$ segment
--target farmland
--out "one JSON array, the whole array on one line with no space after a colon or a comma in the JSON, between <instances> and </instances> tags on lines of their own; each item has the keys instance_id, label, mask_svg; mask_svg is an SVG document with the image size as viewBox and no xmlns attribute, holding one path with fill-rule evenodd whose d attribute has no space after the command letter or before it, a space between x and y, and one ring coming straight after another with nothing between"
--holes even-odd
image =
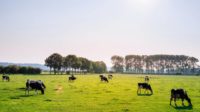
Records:
<instances>
[{"instance_id":1,"label":"farmland","mask_svg":"<svg viewBox=\"0 0 200 112\"><path fill-rule=\"evenodd\" d=\"M114 74L113 80L109 80L109 83L100 82L99 76L94 74L86 75L76 75L77 79L73 82L68 82L66 75L22 75L10 75L11 82L6 82L0 81L0 112L180 112L200 112L200 77L196 76L180 76L158 75L154 75L150 76L150 83L154 92L154 94L150 96L146 95L137 95L137 82L144 82L144 75L132 75ZM173 88L184 88L187 92L192 101L193 107L182 107L181 100L177 101L178 107L174 107L169 105L170 97L170 90ZM39 80L39 79L43 81L47 87L44 95L39 94L37 96L34 91L31 91L29 96L25 96L25 83L27 79ZM185 105L188 105L185 100ZM173 101L171 105L174 105Z\"/></svg>"}]
</instances>

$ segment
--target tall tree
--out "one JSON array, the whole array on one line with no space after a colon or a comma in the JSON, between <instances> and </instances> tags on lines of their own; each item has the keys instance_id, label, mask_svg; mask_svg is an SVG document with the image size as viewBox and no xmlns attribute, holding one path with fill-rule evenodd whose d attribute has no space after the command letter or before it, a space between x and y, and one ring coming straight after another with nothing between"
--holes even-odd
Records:
<instances>
[{"instance_id":1,"label":"tall tree","mask_svg":"<svg viewBox=\"0 0 200 112\"><path fill-rule=\"evenodd\" d=\"M74 61L74 64L72 66L75 70L75 75L77 71L78 68L79 70L82 64L81 61L79 57L76 57Z\"/></svg>"},{"instance_id":2,"label":"tall tree","mask_svg":"<svg viewBox=\"0 0 200 112\"><path fill-rule=\"evenodd\" d=\"M81 57L79 57L79 59L81 62L81 66L80 67L81 71L85 72L84 73L89 71L91 64L91 63L88 59Z\"/></svg>"},{"instance_id":3,"label":"tall tree","mask_svg":"<svg viewBox=\"0 0 200 112\"><path fill-rule=\"evenodd\" d=\"M111 57L111 60L113 65L113 69L117 72L123 72L124 68L124 58L121 56L119 56L115 55Z\"/></svg>"},{"instance_id":4,"label":"tall tree","mask_svg":"<svg viewBox=\"0 0 200 112\"><path fill-rule=\"evenodd\" d=\"M61 55L57 53L54 53L48 57L45 61L45 65L49 67L50 67L50 72L53 67L54 74L57 74L60 70L62 66L63 62L63 59Z\"/></svg>"},{"instance_id":5,"label":"tall tree","mask_svg":"<svg viewBox=\"0 0 200 112\"><path fill-rule=\"evenodd\" d=\"M105 73L107 70L106 64L102 61L95 61L97 62L92 62L92 63L93 68L92 66L94 73Z\"/></svg>"},{"instance_id":6,"label":"tall tree","mask_svg":"<svg viewBox=\"0 0 200 112\"><path fill-rule=\"evenodd\" d=\"M67 56L66 56L64 60L64 64L65 68L67 68L70 72L71 70L73 75L73 67L74 67L77 60L77 59L76 55L69 55Z\"/></svg>"}]
</instances>

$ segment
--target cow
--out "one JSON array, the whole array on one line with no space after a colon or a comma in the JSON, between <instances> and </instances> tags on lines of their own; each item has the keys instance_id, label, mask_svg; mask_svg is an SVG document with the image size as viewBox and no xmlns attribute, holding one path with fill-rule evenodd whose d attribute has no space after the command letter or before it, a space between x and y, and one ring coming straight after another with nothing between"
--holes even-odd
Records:
<instances>
[{"instance_id":1,"label":"cow","mask_svg":"<svg viewBox=\"0 0 200 112\"><path fill-rule=\"evenodd\" d=\"M109 74L108 77L108 79L112 79L113 77L113 75Z\"/></svg>"},{"instance_id":2,"label":"cow","mask_svg":"<svg viewBox=\"0 0 200 112\"><path fill-rule=\"evenodd\" d=\"M109 82L106 76L102 75L99 75L100 78L102 82L103 82L103 81L108 83Z\"/></svg>"},{"instance_id":3,"label":"cow","mask_svg":"<svg viewBox=\"0 0 200 112\"><path fill-rule=\"evenodd\" d=\"M69 81L73 81L77 79L76 78L74 75L72 75L69 77L68 78Z\"/></svg>"},{"instance_id":4,"label":"cow","mask_svg":"<svg viewBox=\"0 0 200 112\"><path fill-rule=\"evenodd\" d=\"M148 76L144 76L146 77L144 78L146 83L150 82L149 81L149 77Z\"/></svg>"},{"instance_id":5,"label":"cow","mask_svg":"<svg viewBox=\"0 0 200 112\"><path fill-rule=\"evenodd\" d=\"M145 94L148 89L151 93L152 95L153 93L153 91L150 85L151 84L145 83L138 83L138 87L137 94L141 94L141 89L145 89Z\"/></svg>"},{"instance_id":6,"label":"cow","mask_svg":"<svg viewBox=\"0 0 200 112\"><path fill-rule=\"evenodd\" d=\"M9 82L10 80L9 76L5 75L2 76L2 81L4 81L4 80Z\"/></svg>"},{"instance_id":7,"label":"cow","mask_svg":"<svg viewBox=\"0 0 200 112\"><path fill-rule=\"evenodd\" d=\"M30 80L28 79L26 83L26 87L25 94L26 96L27 91L29 96L29 92L31 89L35 89L35 92L38 94L37 90L40 90L42 95L43 93L44 95L44 89L45 91L46 87L42 81L40 80Z\"/></svg>"},{"instance_id":8,"label":"cow","mask_svg":"<svg viewBox=\"0 0 200 112\"><path fill-rule=\"evenodd\" d=\"M187 101L190 107L191 106L192 106L191 100L188 96L186 91L183 90L185 89L171 89L171 93L170 104L170 106L173 99L176 107L177 106L176 101L177 99L181 99L182 100L182 104L184 107L184 99L187 100Z\"/></svg>"}]
</instances>

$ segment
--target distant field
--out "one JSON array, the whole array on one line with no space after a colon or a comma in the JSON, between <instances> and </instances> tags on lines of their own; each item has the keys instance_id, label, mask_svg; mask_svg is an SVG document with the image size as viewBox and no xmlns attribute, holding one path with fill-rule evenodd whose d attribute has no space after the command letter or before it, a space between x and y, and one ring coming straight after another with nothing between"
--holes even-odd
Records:
<instances>
[{"instance_id":1,"label":"distant field","mask_svg":"<svg viewBox=\"0 0 200 112\"><path fill-rule=\"evenodd\" d=\"M151 96L139 96L136 94L137 88L137 82L144 82L144 75L114 75L114 78L108 83L104 83L100 82L98 75L77 75L78 79L73 83L69 83L67 80L66 75L10 75L11 81L9 82L4 82L0 81L0 112L180 112L200 112L200 77L196 76L151 76L150 83L155 93ZM169 105L170 92L171 88L181 88L186 88L188 94L191 99L193 104L193 108L180 108L182 107L175 108ZM44 95L35 95L34 91L30 91L30 96L25 96L25 91L24 90L26 79L39 79L43 80L47 87ZM177 101L177 104L181 106L181 101ZM184 103L187 105L187 102Z\"/></svg>"}]
</instances>

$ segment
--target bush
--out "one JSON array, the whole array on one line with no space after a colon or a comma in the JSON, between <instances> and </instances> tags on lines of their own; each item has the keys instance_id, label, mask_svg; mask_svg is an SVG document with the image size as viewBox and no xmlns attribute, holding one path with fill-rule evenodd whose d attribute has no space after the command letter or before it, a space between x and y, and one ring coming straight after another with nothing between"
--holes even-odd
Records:
<instances>
[{"instance_id":1,"label":"bush","mask_svg":"<svg viewBox=\"0 0 200 112\"><path fill-rule=\"evenodd\" d=\"M182 75L182 73L176 73L176 75Z\"/></svg>"},{"instance_id":2,"label":"bush","mask_svg":"<svg viewBox=\"0 0 200 112\"><path fill-rule=\"evenodd\" d=\"M4 67L0 66L0 73L15 74L39 74L43 71L39 68L27 67L21 66L23 67L15 65L12 65Z\"/></svg>"}]
</instances>

